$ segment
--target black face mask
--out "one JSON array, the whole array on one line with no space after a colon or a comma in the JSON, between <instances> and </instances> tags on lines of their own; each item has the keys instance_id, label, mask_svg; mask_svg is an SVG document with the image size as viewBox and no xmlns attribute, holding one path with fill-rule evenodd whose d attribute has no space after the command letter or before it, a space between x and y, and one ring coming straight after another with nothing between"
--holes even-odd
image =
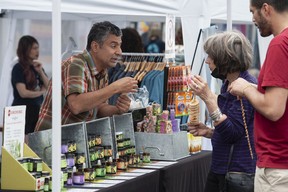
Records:
<instances>
[{"instance_id":1,"label":"black face mask","mask_svg":"<svg viewBox=\"0 0 288 192\"><path fill-rule=\"evenodd\" d=\"M220 80L225 80L226 79L226 75L220 74L219 72L219 68L216 67L212 72L211 75L215 78L222 79Z\"/></svg>"}]
</instances>

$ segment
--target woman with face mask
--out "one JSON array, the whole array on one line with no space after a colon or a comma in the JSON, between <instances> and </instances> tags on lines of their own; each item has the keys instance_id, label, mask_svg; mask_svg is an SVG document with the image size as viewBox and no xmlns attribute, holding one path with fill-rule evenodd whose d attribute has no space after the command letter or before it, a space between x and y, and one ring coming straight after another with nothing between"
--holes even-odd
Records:
<instances>
[{"instance_id":1,"label":"woman with face mask","mask_svg":"<svg viewBox=\"0 0 288 192\"><path fill-rule=\"evenodd\" d=\"M48 78L42 67L42 63L37 60L39 56L39 43L34 37L27 35L21 37L18 43L17 53L18 59L18 63L13 66L12 73L11 83L12 81L14 99L12 105L12 106L21 105L26 105L26 111L25 134L33 132L38 119L39 110L41 105L43 101L43 94L45 93L48 86Z\"/></svg>"},{"instance_id":2,"label":"woman with face mask","mask_svg":"<svg viewBox=\"0 0 288 192\"><path fill-rule=\"evenodd\" d=\"M233 154L230 162L229 171L238 172L254 173L256 160L253 138L253 126L254 110L251 104L244 97L242 100L244 108L247 128L250 142L250 147L247 141L246 133L242 115L241 104L239 98L230 94L227 89L230 84L239 77L241 77L252 83L256 84L256 79L251 75L247 71L252 62L252 47L248 40L241 32L234 31L220 33L209 37L204 44L204 51L209 55L205 61L211 71L211 75L216 78L223 80L223 84L221 88L221 92L218 96L210 90L207 83L201 76L197 75L191 77L189 84L194 94L200 97L204 102L208 110L214 126L211 128L200 122L196 124L189 124L189 132L196 136L203 136L211 139L213 149L212 154L212 162L205 186L205 192L214 192L224 191L224 187L225 175L228 169L228 163L231 146L234 145ZM252 190L247 189L246 191Z\"/></svg>"}]
</instances>

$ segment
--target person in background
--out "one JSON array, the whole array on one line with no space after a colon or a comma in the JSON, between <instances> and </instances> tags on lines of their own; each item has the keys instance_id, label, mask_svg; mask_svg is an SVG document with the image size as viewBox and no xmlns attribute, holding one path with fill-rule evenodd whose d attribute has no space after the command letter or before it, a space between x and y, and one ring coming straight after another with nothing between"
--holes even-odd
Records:
<instances>
[{"instance_id":1,"label":"person in background","mask_svg":"<svg viewBox=\"0 0 288 192\"><path fill-rule=\"evenodd\" d=\"M191 78L189 84L194 94L200 97L205 103L212 121L213 119L214 128L208 127L204 124L200 122L195 124L188 123L188 131L195 136L203 136L211 139L213 149L212 154L212 162L205 186L205 192L222 192L224 188L225 175L228 169L228 162L231 146L234 145L234 148L230 165L229 171L234 172L238 172L255 173L256 159L253 138L253 121L254 109L247 99L243 99L246 120L251 148L249 146L246 136L245 128L243 120L240 100L235 96L231 95L227 90L228 86L239 77L241 77L252 83L256 83L256 78L251 75L247 71L252 62L252 46L246 37L241 33L237 31L224 32L210 36L204 43L204 50L208 56L205 61L212 72L211 75L224 81L222 86L220 95L216 95L209 89L208 85L201 76L196 75ZM252 187L243 191L253 191L253 182L251 182Z\"/></svg>"},{"instance_id":2,"label":"person in background","mask_svg":"<svg viewBox=\"0 0 288 192\"><path fill-rule=\"evenodd\" d=\"M123 52L134 53L143 53L144 51L144 46L141 37L136 29L128 27L122 29L122 41L121 48Z\"/></svg>"},{"instance_id":3,"label":"person in background","mask_svg":"<svg viewBox=\"0 0 288 192\"><path fill-rule=\"evenodd\" d=\"M148 53L164 53L165 51L165 43L161 40L159 36L155 34L152 34L149 38L149 42L145 48L145 52Z\"/></svg>"},{"instance_id":4,"label":"person in background","mask_svg":"<svg viewBox=\"0 0 288 192\"><path fill-rule=\"evenodd\" d=\"M70 58L62 62L62 124L69 124L84 121L89 121L100 117L111 116L115 114L121 114L128 111L130 104L130 100L126 94L130 92L136 92L138 87L137 85L137 81L130 77L126 77L118 80L108 85L108 80L107 69L115 66L122 53L121 47L122 39L121 41L122 34L121 30L116 26L108 21L95 23L88 34L86 50L79 54L71 56ZM35 131L39 131L52 128L52 86L50 81L48 88L48 93L42 105L39 115L39 119L36 126ZM117 100L116 105L108 105L107 100L116 93L121 93Z\"/></svg>"},{"instance_id":5,"label":"person in background","mask_svg":"<svg viewBox=\"0 0 288 192\"><path fill-rule=\"evenodd\" d=\"M248 71L249 73L257 79L258 79L260 70L256 68L249 68Z\"/></svg>"},{"instance_id":6,"label":"person in background","mask_svg":"<svg viewBox=\"0 0 288 192\"><path fill-rule=\"evenodd\" d=\"M25 130L26 135L33 132L38 119L38 115L41 105L43 101L43 94L45 93L48 86L48 78L42 66L41 62L37 60L39 56L39 44L37 40L32 36L26 35L21 37L18 43L17 54L19 62L15 64L12 70L11 81L13 89L13 94L14 98L12 106L22 105L26 105Z\"/></svg>"},{"instance_id":7,"label":"person in background","mask_svg":"<svg viewBox=\"0 0 288 192\"><path fill-rule=\"evenodd\" d=\"M255 192L268 192L272 191L283 192L288 190L288 101L288 66L288 0L250 0L250 10L253 16L253 22L258 28L261 36L266 37L272 34L274 37L269 44L264 62L260 70L257 87L244 79L240 78L233 82L229 88L230 93L248 99L255 109L255 138L256 152L258 157L255 178Z\"/></svg>"}]
</instances>

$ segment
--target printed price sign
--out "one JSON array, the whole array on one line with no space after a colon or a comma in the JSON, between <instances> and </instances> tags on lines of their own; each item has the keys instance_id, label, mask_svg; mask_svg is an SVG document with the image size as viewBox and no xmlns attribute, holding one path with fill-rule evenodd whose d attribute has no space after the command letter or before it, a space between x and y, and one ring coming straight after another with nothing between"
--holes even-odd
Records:
<instances>
[{"instance_id":1,"label":"printed price sign","mask_svg":"<svg viewBox=\"0 0 288 192\"><path fill-rule=\"evenodd\" d=\"M25 122L26 106L14 106L10 107L5 107L4 116L4 128L3 132L4 134L3 145L6 150L15 158L23 157L23 149L25 134Z\"/></svg>"}]
</instances>

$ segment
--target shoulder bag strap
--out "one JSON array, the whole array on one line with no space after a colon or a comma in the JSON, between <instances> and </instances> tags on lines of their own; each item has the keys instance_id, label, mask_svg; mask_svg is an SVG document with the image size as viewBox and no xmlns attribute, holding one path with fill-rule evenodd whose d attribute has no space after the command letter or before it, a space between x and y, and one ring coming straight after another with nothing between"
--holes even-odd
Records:
<instances>
[{"instance_id":1,"label":"shoulder bag strap","mask_svg":"<svg viewBox=\"0 0 288 192\"><path fill-rule=\"evenodd\" d=\"M253 153L250 141L250 139L247 125L246 120L244 108L243 102L241 98L240 97L240 101L242 113L243 121L245 129L246 135L247 140L250 153L251 159L253 159Z\"/></svg>"},{"instance_id":2,"label":"shoulder bag strap","mask_svg":"<svg viewBox=\"0 0 288 192\"><path fill-rule=\"evenodd\" d=\"M247 140L250 153L251 159L253 159L253 153L250 141L250 139L247 125L246 120L245 114L244 107L242 99L240 99L241 108L243 121L246 135ZM234 144L233 144L230 149L229 157L228 162L227 168L227 172L229 171L232 158L234 148Z\"/></svg>"}]
</instances>

